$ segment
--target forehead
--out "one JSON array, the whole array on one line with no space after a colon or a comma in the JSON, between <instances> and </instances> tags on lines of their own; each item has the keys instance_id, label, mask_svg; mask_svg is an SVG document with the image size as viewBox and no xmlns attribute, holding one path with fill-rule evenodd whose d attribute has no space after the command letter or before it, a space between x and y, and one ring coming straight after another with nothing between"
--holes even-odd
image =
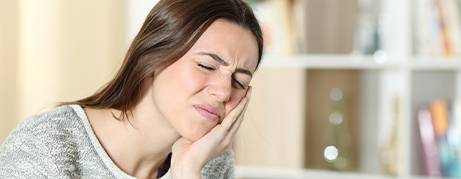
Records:
<instances>
[{"instance_id":1,"label":"forehead","mask_svg":"<svg viewBox=\"0 0 461 179\"><path fill-rule=\"evenodd\" d=\"M258 45L256 39L251 31L243 28L236 24L222 19L218 19L209 26L190 50L194 53L201 52L211 53L215 54L219 56L224 60L231 65L235 65L238 67L245 68L253 72L254 72L258 62Z\"/></svg>"}]
</instances>

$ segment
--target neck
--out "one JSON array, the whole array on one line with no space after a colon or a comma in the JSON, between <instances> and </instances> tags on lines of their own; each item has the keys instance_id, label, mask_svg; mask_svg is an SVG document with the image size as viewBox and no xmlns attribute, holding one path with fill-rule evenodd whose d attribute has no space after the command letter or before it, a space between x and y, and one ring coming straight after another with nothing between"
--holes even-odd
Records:
<instances>
[{"instance_id":1,"label":"neck","mask_svg":"<svg viewBox=\"0 0 461 179\"><path fill-rule=\"evenodd\" d=\"M150 107L145 100L141 100L139 105L133 109L129 122L125 119L121 122L112 116L120 116L120 111L112 109L85 109L93 129L101 144L114 163L123 171L132 176L140 178L156 178L158 170L165 162L171 150L173 145L181 136L173 129L169 123L160 116L155 115Z\"/></svg>"}]
</instances>

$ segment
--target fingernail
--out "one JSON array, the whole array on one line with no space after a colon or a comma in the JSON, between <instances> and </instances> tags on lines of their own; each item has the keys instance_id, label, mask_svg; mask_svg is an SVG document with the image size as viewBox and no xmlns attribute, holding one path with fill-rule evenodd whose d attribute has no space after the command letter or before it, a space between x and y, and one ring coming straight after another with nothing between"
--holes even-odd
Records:
<instances>
[{"instance_id":1,"label":"fingernail","mask_svg":"<svg viewBox=\"0 0 461 179\"><path fill-rule=\"evenodd\" d=\"M251 86L248 92L247 97L250 98L251 96L252 90L253 88Z\"/></svg>"}]
</instances>

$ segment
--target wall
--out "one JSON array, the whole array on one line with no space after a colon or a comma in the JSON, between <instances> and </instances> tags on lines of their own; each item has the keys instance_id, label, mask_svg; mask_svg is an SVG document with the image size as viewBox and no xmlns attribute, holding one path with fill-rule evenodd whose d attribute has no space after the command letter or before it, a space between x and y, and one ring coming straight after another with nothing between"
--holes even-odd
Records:
<instances>
[{"instance_id":1,"label":"wall","mask_svg":"<svg viewBox=\"0 0 461 179\"><path fill-rule=\"evenodd\" d=\"M245 114L245 119L240 128L235 140L234 147L235 157L237 165L261 166L271 167L294 168L304 168L304 162L305 148L304 143L305 109L306 71L302 69L283 69L259 68L252 80L251 84L253 88L252 96L247 110Z\"/></svg>"},{"instance_id":2,"label":"wall","mask_svg":"<svg viewBox=\"0 0 461 179\"><path fill-rule=\"evenodd\" d=\"M0 94L1 99L0 114L0 143L2 143L7 134L21 121L32 115L48 110L56 106L60 101L72 101L90 95L107 82L115 73L122 61L127 48L126 37L125 1L100 0L96 1L88 0L45 0L41 1L22 0L18 1L0 1L0 38L0 83L2 84Z\"/></svg>"},{"instance_id":3,"label":"wall","mask_svg":"<svg viewBox=\"0 0 461 179\"><path fill-rule=\"evenodd\" d=\"M17 58L17 8L18 4L17 1L9 0L4 1L0 1L0 144L3 143L4 138L8 135L11 130L17 125L15 109L16 104L16 97L17 81L15 73Z\"/></svg>"}]
</instances>

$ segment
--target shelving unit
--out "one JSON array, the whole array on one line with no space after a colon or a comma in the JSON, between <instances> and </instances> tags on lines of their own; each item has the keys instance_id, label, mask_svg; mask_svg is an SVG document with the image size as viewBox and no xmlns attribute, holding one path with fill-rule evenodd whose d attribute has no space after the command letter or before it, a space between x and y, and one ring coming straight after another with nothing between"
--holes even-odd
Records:
<instances>
[{"instance_id":1,"label":"shelving unit","mask_svg":"<svg viewBox=\"0 0 461 179\"><path fill-rule=\"evenodd\" d=\"M427 105L435 98L455 99L461 96L461 57L421 56L414 55L412 50L413 0L386 0L381 2L381 10L387 17L388 26L383 36L387 39L382 48L387 54L385 59L377 59L370 55L344 54L266 54L263 58L262 65L252 82L254 87L254 94L245 118L246 122L241 127L236 143L237 178L398 178L424 178L420 159L419 138L416 117L416 110L422 105ZM359 132L359 153L357 170L353 172L341 172L306 168L306 146L311 145L302 138L306 137L306 108L308 110L306 93L310 88L307 81L309 71L321 70L347 70L358 71L360 82L359 89L360 93ZM389 143L394 119L393 115L396 105L395 100L398 96L398 173L395 177L385 174L381 160L383 148Z\"/></svg>"},{"instance_id":2,"label":"shelving unit","mask_svg":"<svg viewBox=\"0 0 461 179\"><path fill-rule=\"evenodd\" d=\"M415 112L419 106L427 104L435 98L441 98L454 99L458 88L461 66L461 60L454 58L447 58L413 57L406 60L390 60L384 63L377 63L372 56L340 55L310 54L301 55L271 55L265 56L260 71L266 74L273 70L297 71L320 70L359 70L362 74L362 80L364 91L362 108L366 111L361 114L363 119L380 113L380 118L375 121L362 121L361 132L373 135L362 136L361 141L366 143L375 140L380 137L373 133L378 131L377 126L380 120L393 119L384 113L390 113L393 104L392 95L396 93L411 95L402 98L400 109L406 111L400 113L400 118L405 119L400 122L401 139L409 141L405 143L400 142L400 152L410 154L400 159L407 162L407 171L402 171L400 175L395 177L382 174L379 168L379 157L369 150L378 150L377 142L360 147L363 151L361 157L366 158L361 160L369 164L363 164L359 172L341 172L307 169L293 169L289 167L274 168L270 166L266 167L244 166L237 167L237 178L253 177L274 178L282 176L289 178L304 178L301 176L314 176L322 178L336 177L357 178L425 178L419 168L419 152L415 152L418 148L419 137L416 130ZM427 88L427 84L435 84L431 89ZM421 92L417 94L418 89L425 89ZM369 162L370 157L376 161ZM255 118L254 114L249 118ZM404 165L400 169L405 169Z\"/></svg>"}]
</instances>

